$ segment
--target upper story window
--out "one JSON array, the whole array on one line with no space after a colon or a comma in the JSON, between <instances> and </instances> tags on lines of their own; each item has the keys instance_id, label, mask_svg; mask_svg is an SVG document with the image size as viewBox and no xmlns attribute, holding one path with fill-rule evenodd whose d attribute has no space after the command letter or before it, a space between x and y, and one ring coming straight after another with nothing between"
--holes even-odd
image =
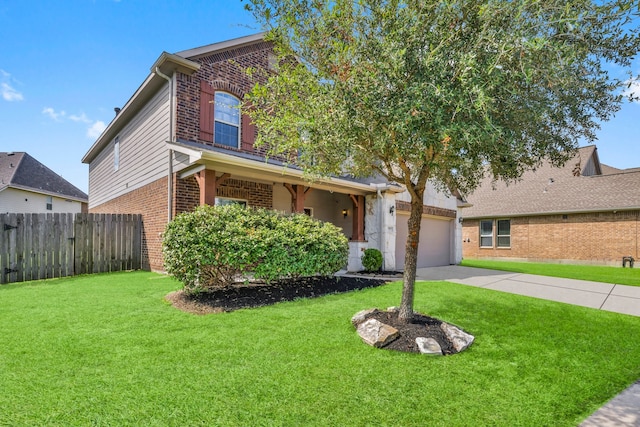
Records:
<instances>
[{"instance_id":1,"label":"upper story window","mask_svg":"<svg viewBox=\"0 0 640 427\"><path fill-rule=\"evenodd\" d=\"M47 196L46 199L46 210L52 210L53 208L53 201L52 196Z\"/></svg>"},{"instance_id":2,"label":"upper story window","mask_svg":"<svg viewBox=\"0 0 640 427\"><path fill-rule=\"evenodd\" d=\"M120 151L119 147L120 145L120 141L119 136L116 136L115 140L114 141L114 171L118 171L119 167L120 159Z\"/></svg>"},{"instance_id":3,"label":"upper story window","mask_svg":"<svg viewBox=\"0 0 640 427\"><path fill-rule=\"evenodd\" d=\"M239 147L240 135L240 109L239 111L240 100L232 95L224 92L215 92L214 125L214 142L220 144L235 148Z\"/></svg>"}]
</instances>

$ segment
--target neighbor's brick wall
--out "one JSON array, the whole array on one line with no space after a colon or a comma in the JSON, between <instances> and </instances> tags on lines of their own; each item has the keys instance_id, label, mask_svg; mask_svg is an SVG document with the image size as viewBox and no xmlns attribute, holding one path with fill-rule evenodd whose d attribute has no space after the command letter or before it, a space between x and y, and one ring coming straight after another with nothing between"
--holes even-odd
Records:
<instances>
[{"instance_id":1,"label":"neighbor's brick wall","mask_svg":"<svg viewBox=\"0 0 640 427\"><path fill-rule=\"evenodd\" d=\"M614 212L574 214L564 215L511 218L511 248L479 248L479 220L464 220L462 232L463 258L513 259L535 261L571 262L607 265L621 265L623 256L632 256L636 259L640 258L639 248L640 242L640 211Z\"/></svg>"},{"instance_id":2,"label":"neighbor's brick wall","mask_svg":"<svg viewBox=\"0 0 640 427\"><path fill-rule=\"evenodd\" d=\"M163 178L154 182L90 209L90 213L135 214L142 214L143 235L142 242L142 268L146 270L163 271L162 249L162 234L167 223L167 179Z\"/></svg>"},{"instance_id":3,"label":"neighbor's brick wall","mask_svg":"<svg viewBox=\"0 0 640 427\"><path fill-rule=\"evenodd\" d=\"M230 93L242 100L245 94L256 84L247 74L245 70L250 67L268 70L269 64L269 54L273 51L272 44L268 42L260 42L248 46L244 46L198 58L191 59L201 64L201 69L191 76L177 72L177 138L211 145L211 143L199 139L200 135L200 85L201 81L210 83L214 89ZM220 146L230 150L239 151L225 146ZM258 149L259 153L264 154L264 149Z\"/></svg>"}]
</instances>

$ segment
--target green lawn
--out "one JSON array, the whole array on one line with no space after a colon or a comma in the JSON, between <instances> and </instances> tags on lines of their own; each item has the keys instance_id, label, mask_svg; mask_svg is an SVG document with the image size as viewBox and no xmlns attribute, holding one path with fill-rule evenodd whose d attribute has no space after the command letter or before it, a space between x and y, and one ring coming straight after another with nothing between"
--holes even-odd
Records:
<instances>
[{"instance_id":1,"label":"green lawn","mask_svg":"<svg viewBox=\"0 0 640 427\"><path fill-rule=\"evenodd\" d=\"M0 426L124 426L128 425L161 426L448 426L574 426L640 376L640 340L628 338L640 336L640 318L443 282L417 283L415 306L420 311L458 325L476 336L476 342L462 354L439 358L373 349L362 343L349 322L356 311L374 306L382 308L399 303L401 285L397 282L373 289L229 313L198 316L180 312L165 302L162 297L179 286L172 278L147 272L128 272L0 286Z\"/></svg>"},{"instance_id":2,"label":"green lawn","mask_svg":"<svg viewBox=\"0 0 640 427\"><path fill-rule=\"evenodd\" d=\"M565 264L539 263L504 261L466 259L461 262L462 266L483 268L531 274L584 280L591 281L636 286L640 286L640 268L628 268L604 266L579 265Z\"/></svg>"}]
</instances>

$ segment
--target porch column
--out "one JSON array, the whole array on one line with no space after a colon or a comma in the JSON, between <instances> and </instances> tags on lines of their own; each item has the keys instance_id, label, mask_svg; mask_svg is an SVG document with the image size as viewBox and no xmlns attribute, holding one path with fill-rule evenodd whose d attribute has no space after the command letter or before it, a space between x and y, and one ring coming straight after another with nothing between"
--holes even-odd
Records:
<instances>
[{"instance_id":1,"label":"porch column","mask_svg":"<svg viewBox=\"0 0 640 427\"><path fill-rule=\"evenodd\" d=\"M293 185L286 183L284 185L290 193L292 198L292 212L297 213L304 213L304 206L306 195L312 188L310 187L305 188L303 185Z\"/></svg>"},{"instance_id":2,"label":"porch column","mask_svg":"<svg viewBox=\"0 0 640 427\"><path fill-rule=\"evenodd\" d=\"M364 196L360 195L349 195L353 203L353 212L352 239L354 241L365 241L364 230L364 222L365 204L365 200Z\"/></svg>"},{"instance_id":3,"label":"porch column","mask_svg":"<svg viewBox=\"0 0 640 427\"><path fill-rule=\"evenodd\" d=\"M217 178L214 170L205 169L194 175L199 186L200 194L200 205L215 205L215 199L217 192L217 185L228 179L230 175L226 173Z\"/></svg>"}]
</instances>

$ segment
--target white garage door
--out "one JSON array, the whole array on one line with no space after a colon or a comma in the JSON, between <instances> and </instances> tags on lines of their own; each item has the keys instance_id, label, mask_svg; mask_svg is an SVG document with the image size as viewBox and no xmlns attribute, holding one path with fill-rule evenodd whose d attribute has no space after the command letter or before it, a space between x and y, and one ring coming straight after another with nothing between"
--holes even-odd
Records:
<instances>
[{"instance_id":1,"label":"white garage door","mask_svg":"<svg viewBox=\"0 0 640 427\"><path fill-rule=\"evenodd\" d=\"M452 219L439 219L431 217L423 217L421 226L418 253L417 268L448 265L452 262L451 261ZM408 215L404 215L398 214L396 222L397 229L396 242L396 268L400 270L404 269L405 249L406 241L408 234Z\"/></svg>"}]
</instances>

